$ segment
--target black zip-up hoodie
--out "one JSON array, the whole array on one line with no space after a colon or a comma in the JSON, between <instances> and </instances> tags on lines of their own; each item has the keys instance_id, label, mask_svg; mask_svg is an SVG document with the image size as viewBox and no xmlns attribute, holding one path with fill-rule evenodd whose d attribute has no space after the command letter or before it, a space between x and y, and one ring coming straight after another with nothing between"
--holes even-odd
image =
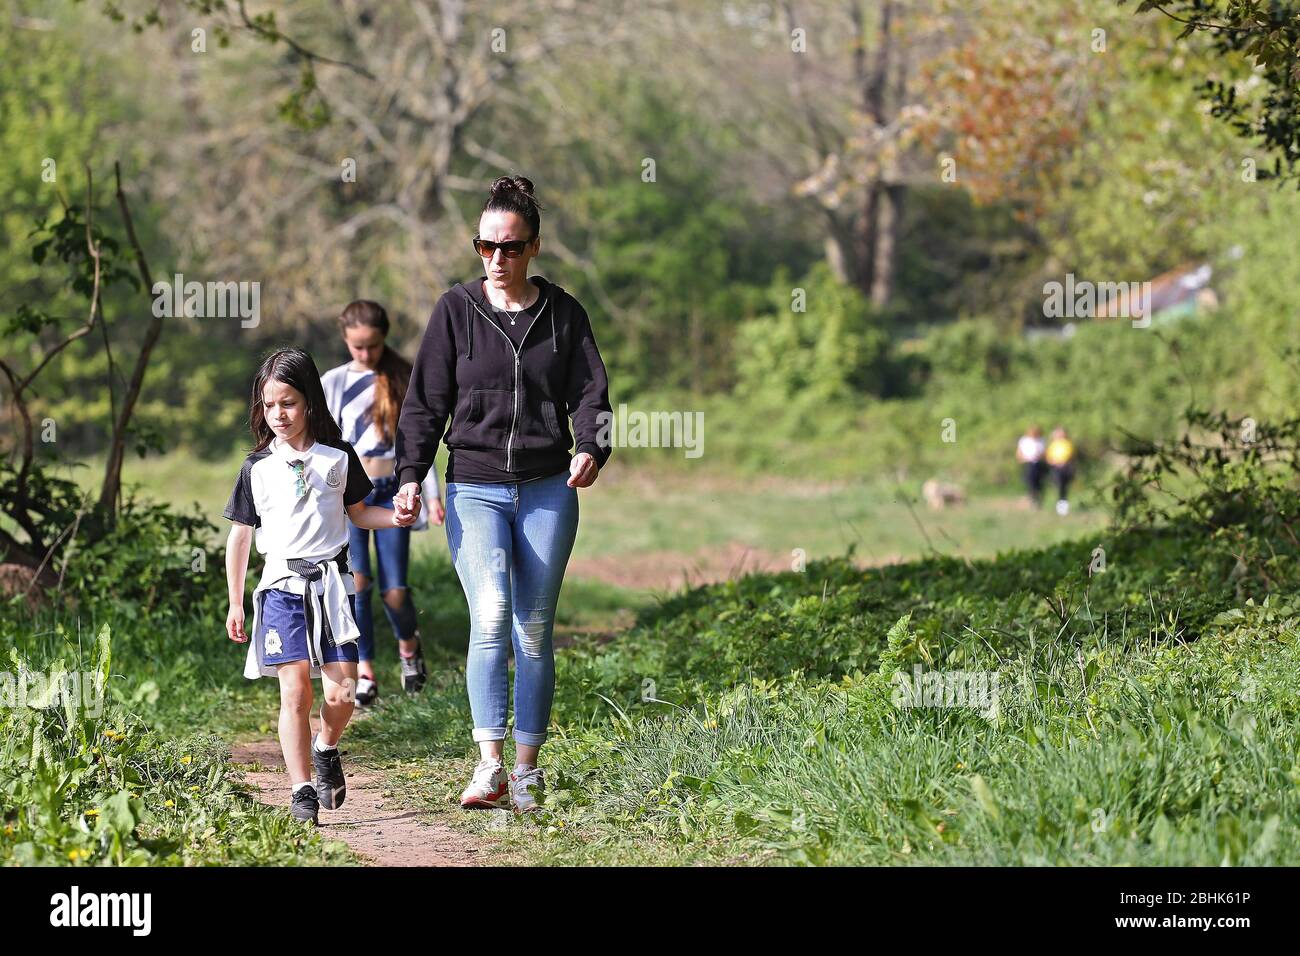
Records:
<instances>
[{"instance_id":1,"label":"black zip-up hoodie","mask_svg":"<svg viewBox=\"0 0 1300 956\"><path fill-rule=\"evenodd\" d=\"M570 293L539 275L529 279L540 288L543 301L517 352L512 341L494 320L481 288L486 276L460 283L442 295L435 306L418 351L398 423L395 446L399 486L422 481L433 464L439 441L444 438L449 448L492 454L500 469L514 473L545 469L568 470L575 435L576 453L589 452L602 468L611 454L609 423L612 417L606 372L585 310Z\"/></svg>"}]
</instances>

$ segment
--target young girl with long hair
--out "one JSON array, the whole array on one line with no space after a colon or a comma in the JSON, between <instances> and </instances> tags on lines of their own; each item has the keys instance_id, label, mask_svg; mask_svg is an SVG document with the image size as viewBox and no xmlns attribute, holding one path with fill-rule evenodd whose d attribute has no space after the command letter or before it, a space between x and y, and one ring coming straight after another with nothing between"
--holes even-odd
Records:
<instances>
[{"instance_id":1,"label":"young girl with long hair","mask_svg":"<svg viewBox=\"0 0 1300 956\"><path fill-rule=\"evenodd\" d=\"M253 382L249 419L255 446L244 462L223 515L233 522L225 554L230 605L225 630L232 641L249 644L244 673L247 678L275 677L280 687L279 737L292 790L290 811L296 819L317 823L319 806L335 810L345 802L346 786L337 744L352 715L357 656L352 584L348 563L348 523L376 530L410 523L414 518L363 503L373 488L350 444L344 441L328 409L315 364L308 353L299 349L279 349L264 360ZM244 595L250 545L255 541L266 562L253 595L252 627L245 630ZM320 678L323 692L319 734L311 740L312 678Z\"/></svg>"}]
</instances>

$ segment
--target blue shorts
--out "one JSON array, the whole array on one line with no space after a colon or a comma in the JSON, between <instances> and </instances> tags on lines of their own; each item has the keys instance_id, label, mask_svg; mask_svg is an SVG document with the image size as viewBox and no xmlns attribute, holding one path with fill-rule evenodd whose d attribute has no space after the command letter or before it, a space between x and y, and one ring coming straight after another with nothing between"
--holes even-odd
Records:
<instances>
[{"instance_id":1,"label":"blue shorts","mask_svg":"<svg viewBox=\"0 0 1300 956\"><path fill-rule=\"evenodd\" d=\"M299 660L310 660L309 644L310 638L306 622L302 595L276 589L270 589L262 593L258 629L262 646L258 650L263 663L273 666ZM335 643L327 623L323 621L322 658L324 663L341 662L358 662L358 647L355 641L339 645ZM355 618L354 596L349 595L349 607Z\"/></svg>"}]
</instances>

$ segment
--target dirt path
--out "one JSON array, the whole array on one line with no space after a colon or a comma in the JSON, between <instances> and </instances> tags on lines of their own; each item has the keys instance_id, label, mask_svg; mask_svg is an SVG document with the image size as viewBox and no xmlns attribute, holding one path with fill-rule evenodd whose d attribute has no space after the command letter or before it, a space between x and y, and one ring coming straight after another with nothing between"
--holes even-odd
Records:
<instances>
[{"instance_id":1,"label":"dirt path","mask_svg":"<svg viewBox=\"0 0 1300 956\"><path fill-rule=\"evenodd\" d=\"M320 810L320 831L323 838L343 841L369 866L471 866L483 863L483 847L470 836L440 823L424 821L420 812L387 805L382 795L384 782L379 774L355 766L344 742L343 754L347 791L345 805L337 811ZM233 745L231 762L258 767L244 772L243 779L256 790L258 800L269 806L288 808L290 795L279 743L274 739Z\"/></svg>"},{"instance_id":2,"label":"dirt path","mask_svg":"<svg viewBox=\"0 0 1300 956\"><path fill-rule=\"evenodd\" d=\"M777 552L754 548L734 541L720 547L700 549L692 553L673 551L650 551L571 559L567 567L566 577L589 578L628 588L645 588L670 594L682 588L724 581L759 572L791 571L793 555L787 552ZM859 558L855 563L861 567L898 563L903 558L895 553L870 561Z\"/></svg>"}]
</instances>

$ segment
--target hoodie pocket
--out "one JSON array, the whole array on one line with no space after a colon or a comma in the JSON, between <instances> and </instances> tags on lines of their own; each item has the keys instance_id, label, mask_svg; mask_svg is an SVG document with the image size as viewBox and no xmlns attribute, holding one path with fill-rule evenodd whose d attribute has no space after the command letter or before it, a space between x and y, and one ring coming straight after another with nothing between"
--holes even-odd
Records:
<instances>
[{"instance_id":1,"label":"hoodie pocket","mask_svg":"<svg viewBox=\"0 0 1300 956\"><path fill-rule=\"evenodd\" d=\"M470 393L466 417L457 439L459 444L479 448L503 449L507 447L514 411L514 395L511 390L475 388Z\"/></svg>"},{"instance_id":2,"label":"hoodie pocket","mask_svg":"<svg viewBox=\"0 0 1300 956\"><path fill-rule=\"evenodd\" d=\"M542 401L541 406L542 418L547 430L557 440L562 440L563 436L561 432L556 412L555 404L550 401Z\"/></svg>"},{"instance_id":3,"label":"hoodie pocket","mask_svg":"<svg viewBox=\"0 0 1300 956\"><path fill-rule=\"evenodd\" d=\"M515 431L514 448L527 451L555 450L563 444L563 438L554 402L536 395L526 397L521 404Z\"/></svg>"}]
</instances>

